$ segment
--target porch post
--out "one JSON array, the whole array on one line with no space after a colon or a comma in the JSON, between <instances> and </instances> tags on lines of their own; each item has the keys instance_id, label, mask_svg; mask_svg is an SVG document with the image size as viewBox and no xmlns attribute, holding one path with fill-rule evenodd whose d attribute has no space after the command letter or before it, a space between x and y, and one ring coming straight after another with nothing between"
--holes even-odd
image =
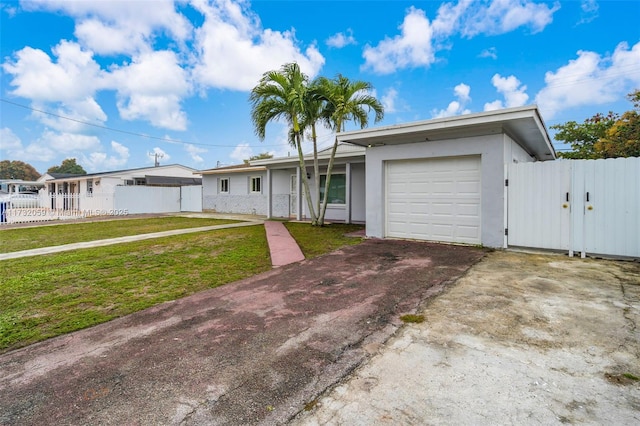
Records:
<instances>
[{"instance_id":1,"label":"porch post","mask_svg":"<svg viewBox=\"0 0 640 426\"><path fill-rule=\"evenodd\" d=\"M296 218L299 222L302 218L302 205L303 207L302 198L302 189L301 191L302 184L301 169L298 165L296 168L296 206Z\"/></svg>"},{"instance_id":2,"label":"porch post","mask_svg":"<svg viewBox=\"0 0 640 426\"><path fill-rule=\"evenodd\" d=\"M351 222L351 201L352 203L351 196L351 163L347 161L346 165L345 182L345 223L350 224Z\"/></svg>"},{"instance_id":3,"label":"porch post","mask_svg":"<svg viewBox=\"0 0 640 426\"><path fill-rule=\"evenodd\" d=\"M272 176L271 169L267 169L266 173L267 187L267 219L271 219L273 215L272 196Z\"/></svg>"}]
</instances>

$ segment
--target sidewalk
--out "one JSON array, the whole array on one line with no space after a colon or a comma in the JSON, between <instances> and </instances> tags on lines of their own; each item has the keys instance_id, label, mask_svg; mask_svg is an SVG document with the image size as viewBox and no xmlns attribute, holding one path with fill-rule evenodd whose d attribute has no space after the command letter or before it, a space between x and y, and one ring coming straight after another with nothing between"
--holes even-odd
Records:
<instances>
[{"instance_id":1,"label":"sidewalk","mask_svg":"<svg viewBox=\"0 0 640 426\"><path fill-rule=\"evenodd\" d=\"M289 233L283 223L272 221L265 221L264 224L267 236L268 243L270 250L272 262L272 266L277 267L283 266L304 260L305 258L297 243Z\"/></svg>"},{"instance_id":2,"label":"sidewalk","mask_svg":"<svg viewBox=\"0 0 640 426\"><path fill-rule=\"evenodd\" d=\"M252 226L264 224L270 249L273 267L277 267L304 260L304 256L297 244L281 222L266 222L262 220L253 220L248 222L192 228L179 229L145 234L126 236L114 238L61 245L0 254L0 261L4 260L35 256L87 248L101 247L111 245L184 234L239 227Z\"/></svg>"}]
</instances>

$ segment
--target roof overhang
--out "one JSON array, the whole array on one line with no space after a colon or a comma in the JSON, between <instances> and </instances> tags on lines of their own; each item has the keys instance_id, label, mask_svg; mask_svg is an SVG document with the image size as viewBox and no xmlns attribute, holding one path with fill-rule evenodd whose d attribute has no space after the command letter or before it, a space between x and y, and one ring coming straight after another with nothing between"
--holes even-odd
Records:
<instances>
[{"instance_id":1,"label":"roof overhang","mask_svg":"<svg viewBox=\"0 0 640 426\"><path fill-rule=\"evenodd\" d=\"M254 172L265 171L267 167L261 166L257 166L235 167L226 167L199 171L198 173L204 175L230 174L237 173L241 173Z\"/></svg>"},{"instance_id":2,"label":"roof overhang","mask_svg":"<svg viewBox=\"0 0 640 426\"><path fill-rule=\"evenodd\" d=\"M339 133L338 140L370 148L378 146L424 142L504 133L508 135L539 161L556 159L556 154L543 121L536 106L529 106L442 118L396 125Z\"/></svg>"},{"instance_id":3,"label":"roof overhang","mask_svg":"<svg viewBox=\"0 0 640 426\"><path fill-rule=\"evenodd\" d=\"M339 164L341 160L352 161L359 161L364 162L366 150L363 150L361 146L351 146L339 145L336 151L334 158ZM268 159L254 160L250 162L253 165L263 165L270 168L297 167L299 166L299 157L297 155L292 156ZM330 147L318 152L317 159L322 163L329 162L333 148ZM313 154L306 154L304 158L306 166L312 166L314 158Z\"/></svg>"}]
</instances>

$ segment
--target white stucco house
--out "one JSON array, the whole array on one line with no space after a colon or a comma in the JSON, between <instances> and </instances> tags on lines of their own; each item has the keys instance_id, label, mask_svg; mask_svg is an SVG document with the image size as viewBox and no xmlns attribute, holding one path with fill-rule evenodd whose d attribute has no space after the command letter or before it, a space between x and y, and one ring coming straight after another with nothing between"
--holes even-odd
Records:
<instances>
[{"instance_id":1,"label":"white stucco house","mask_svg":"<svg viewBox=\"0 0 640 426\"><path fill-rule=\"evenodd\" d=\"M555 160L556 154L537 106L527 106L423 121L338 134L338 140L366 147L366 233L368 237L388 238L407 238L482 245L490 247L506 247L507 191L507 166L512 163Z\"/></svg>"},{"instance_id":2,"label":"white stucco house","mask_svg":"<svg viewBox=\"0 0 640 426\"><path fill-rule=\"evenodd\" d=\"M277 218L291 218L304 219L309 217L306 201L303 195L302 173L297 156L250 161L250 165L238 165L200 171L203 177L203 209L224 213L254 214ZM326 220L350 223L365 223L365 148L349 144L340 144L336 152L326 215ZM318 153L320 168L321 188L323 190L331 147ZM306 167L304 171L309 178L311 194L315 193L314 186L313 156L308 154L305 158Z\"/></svg>"},{"instance_id":3,"label":"white stucco house","mask_svg":"<svg viewBox=\"0 0 640 426\"><path fill-rule=\"evenodd\" d=\"M501 247L506 246L505 234L507 214L507 165L514 163L555 160L556 154L543 121L536 106L528 106L338 133L339 147L332 176L331 202L327 209L326 220L350 223L366 223L366 236L378 238L406 238ZM307 155L306 170L300 170L297 156L253 161L249 165L203 171L203 208L230 213L251 213L273 217L293 217L305 220L306 207L301 190L301 173L307 173L313 182L312 158ZM330 150L320 153L322 171L326 171Z\"/></svg>"}]
</instances>

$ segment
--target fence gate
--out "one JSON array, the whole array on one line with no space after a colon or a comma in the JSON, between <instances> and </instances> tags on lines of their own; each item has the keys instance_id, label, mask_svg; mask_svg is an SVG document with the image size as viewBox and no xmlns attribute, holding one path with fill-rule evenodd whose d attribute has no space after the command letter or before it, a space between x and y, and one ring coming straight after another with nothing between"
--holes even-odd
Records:
<instances>
[{"instance_id":1,"label":"fence gate","mask_svg":"<svg viewBox=\"0 0 640 426\"><path fill-rule=\"evenodd\" d=\"M181 188L180 199L181 211L186 212L202 212L202 185L196 186L182 186Z\"/></svg>"},{"instance_id":2,"label":"fence gate","mask_svg":"<svg viewBox=\"0 0 640 426\"><path fill-rule=\"evenodd\" d=\"M508 233L507 237L508 245L537 248L567 250L571 256L575 252L580 252L584 258L587 253L617 256L640 257L640 158L620 158L603 160L565 160L546 162L511 164L508 170Z\"/></svg>"}]
</instances>

